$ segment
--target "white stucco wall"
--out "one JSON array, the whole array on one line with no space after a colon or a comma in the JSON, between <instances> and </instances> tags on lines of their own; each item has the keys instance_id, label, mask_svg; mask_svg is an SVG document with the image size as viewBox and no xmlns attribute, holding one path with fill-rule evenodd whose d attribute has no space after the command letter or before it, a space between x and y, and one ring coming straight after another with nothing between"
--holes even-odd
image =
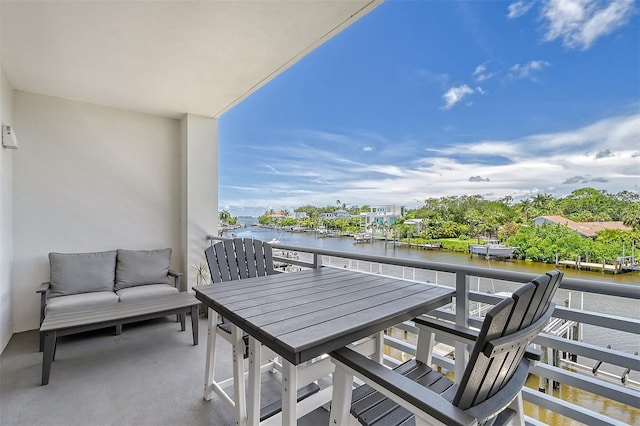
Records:
<instances>
[{"instance_id":1,"label":"white stucco wall","mask_svg":"<svg viewBox=\"0 0 640 426\"><path fill-rule=\"evenodd\" d=\"M181 152L180 121L60 99L18 91L14 91L13 107L14 125L19 136L20 147L13 159L13 253L13 302L14 332L38 328L39 302L35 291L41 282L48 281L49 269L48 252L79 252L109 250L118 248L145 249L173 247L172 267L179 270L183 260L181 244Z\"/></svg>"},{"instance_id":2,"label":"white stucco wall","mask_svg":"<svg viewBox=\"0 0 640 426\"><path fill-rule=\"evenodd\" d=\"M13 195L12 184L13 157L19 154L17 150L0 148L0 353L4 349L12 334L13 320L11 274L11 266L13 257L12 204ZM12 109L13 99L13 90L0 65L0 123L14 126Z\"/></svg>"},{"instance_id":3,"label":"white stucco wall","mask_svg":"<svg viewBox=\"0 0 640 426\"><path fill-rule=\"evenodd\" d=\"M183 234L182 245L185 256L185 279L189 289L198 283L196 278L198 265L204 265L207 272L206 259L203 252L210 242L205 239L207 234L217 235L218 219L218 119L188 114L181 121L181 135L183 146L183 210L182 217L188 218Z\"/></svg>"}]
</instances>

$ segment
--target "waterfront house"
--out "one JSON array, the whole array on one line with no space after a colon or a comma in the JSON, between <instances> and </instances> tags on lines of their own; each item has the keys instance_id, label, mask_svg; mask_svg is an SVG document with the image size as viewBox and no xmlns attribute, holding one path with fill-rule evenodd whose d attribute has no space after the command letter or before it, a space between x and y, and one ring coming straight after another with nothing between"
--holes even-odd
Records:
<instances>
[{"instance_id":1,"label":"waterfront house","mask_svg":"<svg viewBox=\"0 0 640 426\"><path fill-rule=\"evenodd\" d=\"M421 232L424 228L424 224L423 223L424 219L420 218L415 218L413 219L408 219L404 221L405 226L406 225L410 225L414 226L416 233L417 233Z\"/></svg>"},{"instance_id":2,"label":"waterfront house","mask_svg":"<svg viewBox=\"0 0 640 426\"><path fill-rule=\"evenodd\" d=\"M583 222L576 222L559 215L553 215L549 216L541 216L537 217L533 220L536 227L544 224L563 225L584 237L595 239L598 232L605 230L615 230L632 231L631 227L624 225L624 223L620 221Z\"/></svg>"},{"instance_id":3,"label":"waterfront house","mask_svg":"<svg viewBox=\"0 0 640 426\"><path fill-rule=\"evenodd\" d=\"M403 216L404 212L404 206L394 205L372 205L368 212L363 212L359 214L363 219L364 223L367 228L372 226L380 226L382 225L389 226L394 224L396 220Z\"/></svg>"},{"instance_id":4,"label":"waterfront house","mask_svg":"<svg viewBox=\"0 0 640 426\"><path fill-rule=\"evenodd\" d=\"M352 214L342 209L341 209L331 212L325 212L321 213L321 219L326 220L345 218L350 218Z\"/></svg>"}]
</instances>

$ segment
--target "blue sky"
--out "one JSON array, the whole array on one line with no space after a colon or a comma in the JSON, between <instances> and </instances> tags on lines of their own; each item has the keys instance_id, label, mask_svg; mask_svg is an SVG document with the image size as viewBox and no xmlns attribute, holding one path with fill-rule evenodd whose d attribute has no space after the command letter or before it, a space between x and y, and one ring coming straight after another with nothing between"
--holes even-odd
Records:
<instances>
[{"instance_id":1,"label":"blue sky","mask_svg":"<svg viewBox=\"0 0 640 426\"><path fill-rule=\"evenodd\" d=\"M625 189L640 192L640 7L634 0L476 1L387 1L318 48L220 118L219 206L235 215L258 215L269 209L293 208L308 204L333 206L338 199L349 205L398 204L413 208L431 197L480 194L491 200L510 195L517 201L541 192L563 197L578 188L588 186L614 193Z\"/></svg>"}]
</instances>

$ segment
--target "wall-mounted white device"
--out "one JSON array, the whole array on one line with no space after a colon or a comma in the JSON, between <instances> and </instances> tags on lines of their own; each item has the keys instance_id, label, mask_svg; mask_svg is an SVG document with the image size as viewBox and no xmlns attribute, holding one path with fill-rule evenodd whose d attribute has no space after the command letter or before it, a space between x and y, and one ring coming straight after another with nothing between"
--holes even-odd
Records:
<instances>
[{"instance_id":1,"label":"wall-mounted white device","mask_svg":"<svg viewBox=\"0 0 640 426\"><path fill-rule=\"evenodd\" d=\"M11 126L7 125L2 125L2 146L6 148L14 149L18 149L18 143L16 135L14 131Z\"/></svg>"}]
</instances>

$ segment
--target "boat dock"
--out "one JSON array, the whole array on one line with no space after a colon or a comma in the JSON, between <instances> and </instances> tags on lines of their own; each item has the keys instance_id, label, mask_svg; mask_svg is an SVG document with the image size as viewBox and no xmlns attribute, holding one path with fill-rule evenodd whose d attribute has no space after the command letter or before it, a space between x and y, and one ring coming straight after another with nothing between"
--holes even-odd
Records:
<instances>
[{"instance_id":1,"label":"boat dock","mask_svg":"<svg viewBox=\"0 0 640 426\"><path fill-rule=\"evenodd\" d=\"M428 249L441 249L442 247L442 243L426 243L420 244L407 242L395 241L389 241L398 246L400 246L413 248Z\"/></svg>"},{"instance_id":2,"label":"boat dock","mask_svg":"<svg viewBox=\"0 0 640 426\"><path fill-rule=\"evenodd\" d=\"M556 257L556 266L561 266L573 268L579 270L598 271L612 273L614 274L628 272L636 270L640 267L637 262L636 258L632 256L624 256L616 258L615 264L608 264L604 261L601 263L583 262L579 256L576 260L559 260L557 255Z\"/></svg>"}]
</instances>

